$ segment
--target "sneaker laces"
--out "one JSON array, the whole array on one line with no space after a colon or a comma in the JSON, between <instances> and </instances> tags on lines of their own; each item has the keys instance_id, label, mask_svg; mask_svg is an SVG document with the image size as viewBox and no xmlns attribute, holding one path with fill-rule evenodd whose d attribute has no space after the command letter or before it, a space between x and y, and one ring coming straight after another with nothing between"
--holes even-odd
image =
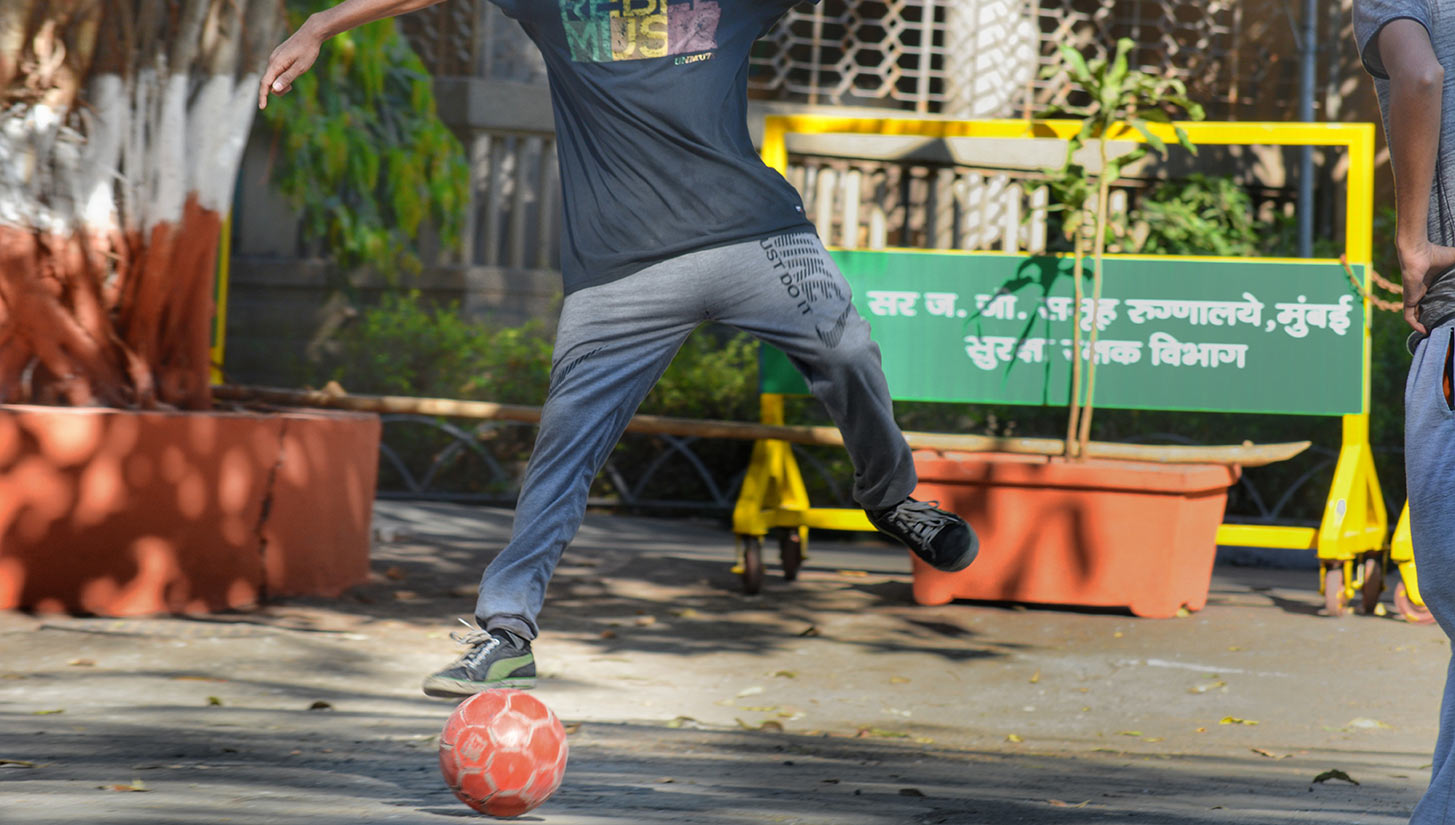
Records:
<instances>
[{"instance_id":1,"label":"sneaker laces","mask_svg":"<svg viewBox=\"0 0 1455 825\"><path fill-rule=\"evenodd\" d=\"M938 508L939 501L924 502L908 500L883 516L884 520L922 542L929 543L949 522L949 517Z\"/></svg>"},{"instance_id":2,"label":"sneaker laces","mask_svg":"<svg viewBox=\"0 0 1455 825\"><path fill-rule=\"evenodd\" d=\"M456 631L450 633L450 638L460 644L470 646L474 648L460 657L460 663L473 667L503 643L501 639L485 630L477 629L463 619L458 620L469 629L463 632Z\"/></svg>"}]
</instances>

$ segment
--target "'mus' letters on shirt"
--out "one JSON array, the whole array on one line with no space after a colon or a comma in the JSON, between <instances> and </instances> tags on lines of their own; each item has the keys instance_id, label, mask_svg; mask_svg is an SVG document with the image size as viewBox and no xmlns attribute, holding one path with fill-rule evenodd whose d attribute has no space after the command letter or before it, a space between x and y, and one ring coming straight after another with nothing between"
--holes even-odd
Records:
<instances>
[{"instance_id":1,"label":"'mus' letters on shirt","mask_svg":"<svg viewBox=\"0 0 1455 825\"><path fill-rule=\"evenodd\" d=\"M716 36L720 15L719 4L713 0L559 0L563 24L573 62L606 62L644 59L711 51L717 48Z\"/></svg>"}]
</instances>

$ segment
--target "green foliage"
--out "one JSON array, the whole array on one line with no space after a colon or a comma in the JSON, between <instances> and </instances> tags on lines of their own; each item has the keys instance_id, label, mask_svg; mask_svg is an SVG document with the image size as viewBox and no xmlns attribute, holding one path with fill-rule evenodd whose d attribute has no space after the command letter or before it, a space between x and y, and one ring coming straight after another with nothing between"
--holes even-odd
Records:
<instances>
[{"instance_id":1,"label":"green foliage","mask_svg":"<svg viewBox=\"0 0 1455 825\"><path fill-rule=\"evenodd\" d=\"M1081 347L1080 328L1082 305L1081 267L1089 228L1093 261L1093 297L1099 300L1103 289L1103 256L1110 227L1108 215L1108 196L1111 183L1120 177L1124 167L1154 149L1165 157L1169 151L1163 139L1150 128L1149 123L1172 124L1169 109L1182 108L1193 121L1204 118L1202 107L1187 98L1185 84L1177 80L1130 69L1128 58L1135 44L1130 38L1121 38L1111 61L1100 58L1087 62L1075 48L1065 44L1060 47L1062 66L1048 67L1047 74L1053 76L1065 70L1091 102L1081 120L1078 132L1069 141L1064 169L1048 171L1056 178L1055 189L1063 199L1062 230L1075 246L1075 265L1072 328L1076 359L1073 364L1066 445L1066 456L1084 456L1089 441L1094 401L1097 359L1082 355L1095 349L1098 328L1093 326L1088 347ZM1109 142L1133 129L1146 140L1127 153L1114 156L1109 150ZM1098 141L1099 168L1093 176L1075 158L1093 138ZM1173 124L1175 138L1188 152L1197 153L1182 126ZM1096 196L1094 208L1089 205L1093 177ZM1086 362L1083 405L1083 358Z\"/></svg>"},{"instance_id":2,"label":"green foliage","mask_svg":"<svg viewBox=\"0 0 1455 825\"><path fill-rule=\"evenodd\" d=\"M710 327L700 329L687 340L664 375L642 404L642 413L693 418L706 418L749 421L758 419L758 348L755 338L745 333Z\"/></svg>"},{"instance_id":3,"label":"green foliage","mask_svg":"<svg viewBox=\"0 0 1455 825\"><path fill-rule=\"evenodd\" d=\"M1047 172L1052 176L1052 194L1065 212L1061 219L1062 231L1068 239L1088 230L1094 237L1096 230L1086 224L1097 219L1089 206L1101 180L1115 181L1125 167L1154 150L1165 157L1168 151L1165 141L1150 128L1149 123L1172 124L1171 111L1181 108L1190 120L1203 120L1203 107L1189 99L1183 81L1130 69L1128 57L1136 42L1122 37L1111 61L1099 57L1088 62L1075 48L1065 43L1060 46L1061 63L1046 68L1044 75L1051 78L1065 71L1090 100L1077 134L1069 140L1065 166ZM1124 156L1110 156L1102 143L1102 170L1094 176L1074 158L1092 139L1114 140L1131 129L1141 134L1146 140ZM1179 145L1195 155L1196 149L1180 125L1172 126ZM1105 216L1099 221L1105 234Z\"/></svg>"},{"instance_id":4,"label":"green foliage","mask_svg":"<svg viewBox=\"0 0 1455 825\"><path fill-rule=\"evenodd\" d=\"M339 265L347 269L368 263L391 277L401 269L414 273L420 269L417 236L422 223L431 222L445 247L457 246L462 228L461 212L468 196L468 166L458 141L437 117L430 75L390 18L339 35L325 45L312 69L295 80L289 94L273 98L263 116L282 146L275 156L273 182L301 211L306 237L323 240ZM289 24L296 28L312 13L333 5L332 0L288 0Z\"/></svg>"},{"instance_id":5,"label":"green foliage","mask_svg":"<svg viewBox=\"0 0 1455 825\"><path fill-rule=\"evenodd\" d=\"M532 405L543 404L549 384L552 344L545 326L535 321L520 327L499 326L462 318L456 304L432 305L415 292L386 294L378 305L368 308L340 333L338 362L325 374L351 392L468 399ZM694 418L757 420L757 343L748 335L719 328L703 328L692 334L642 406L640 412ZM490 475L478 455L457 448L453 439L435 430L401 428L390 432L390 444L415 475L422 475L435 458L455 449L437 477L437 487L462 492L503 494L506 490L482 483ZM656 472L652 488L638 491L645 498L708 498L697 474L685 460L675 458ZM535 438L531 427L493 427L480 430L489 440L488 451L509 471L521 474ZM728 440L699 441L692 449L721 483L745 468L752 443ZM628 438L617 446L612 461L632 480L667 448L659 438ZM382 465L382 486L399 485L392 466ZM598 478L593 495L611 495L611 487Z\"/></svg>"},{"instance_id":6,"label":"green foliage","mask_svg":"<svg viewBox=\"0 0 1455 825\"><path fill-rule=\"evenodd\" d=\"M1285 214L1280 212L1274 215L1271 221L1260 225L1259 229L1262 236L1258 254L1271 257L1296 257L1298 246L1298 217L1294 214ZM1318 236L1313 239L1312 258L1338 258L1344 251L1343 245L1335 239L1327 236Z\"/></svg>"},{"instance_id":7,"label":"green foliage","mask_svg":"<svg viewBox=\"0 0 1455 825\"><path fill-rule=\"evenodd\" d=\"M432 305L415 292L386 293L379 304L366 309L338 334L338 354L328 376L353 393L455 398L523 404L541 404L547 391L552 346L543 324L533 322L520 327L492 326L463 319L456 304ZM452 437L433 428L398 426L390 431L389 444L416 479L425 475L437 458L442 461L434 486L459 492L504 495L510 482L489 482L491 470L477 452L461 449ZM533 442L533 432L528 428L455 421L455 425L470 429L491 443L479 448L493 455L508 473L521 474ZM380 486L397 489L403 485L395 467L381 462Z\"/></svg>"},{"instance_id":8,"label":"green foliage","mask_svg":"<svg viewBox=\"0 0 1455 825\"><path fill-rule=\"evenodd\" d=\"M1133 217L1133 224L1146 226L1146 235L1138 251L1147 254L1197 254L1234 257L1259 255L1261 239L1266 236L1254 218L1252 201L1246 190L1230 178L1195 174L1186 179L1160 183L1145 196Z\"/></svg>"},{"instance_id":9,"label":"green foliage","mask_svg":"<svg viewBox=\"0 0 1455 825\"><path fill-rule=\"evenodd\" d=\"M540 404L548 384L551 346L543 325L535 321L520 327L490 327L461 318L457 305L429 306L417 292L386 294L379 306L367 309L339 335L340 358L331 375L351 392L487 400L505 403Z\"/></svg>"}]
</instances>

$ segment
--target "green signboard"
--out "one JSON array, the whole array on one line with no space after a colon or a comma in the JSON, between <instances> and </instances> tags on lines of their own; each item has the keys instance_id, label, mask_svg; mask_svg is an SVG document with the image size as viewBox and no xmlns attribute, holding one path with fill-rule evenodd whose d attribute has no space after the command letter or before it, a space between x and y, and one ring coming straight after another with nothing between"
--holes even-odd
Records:
<instances>
[{"instance_id":1,"label":"green signboard","mask_svg":"<svg viewBox=\"0 0 1455 825\"><path fill-rule=\"evenodd\" d=\"M1098 319L1096 405L1115 408L1340 415L1363 412L1364 309L1362 299L1340 264L1327 262L1158 258L1109 258L1104 263L1105 286ZM1065 405L1070 397L1073 291L1070 259L1008 255L893 251L837 251L832 253L852 288L857 311L870 322L895 399L954 402ZM761 361L763 393L805 394L805 383L780 351L764 345ZM1083 348L1087 347L1092 320L1089 293L1082 306Z\"/></svg>"}]
</instances>

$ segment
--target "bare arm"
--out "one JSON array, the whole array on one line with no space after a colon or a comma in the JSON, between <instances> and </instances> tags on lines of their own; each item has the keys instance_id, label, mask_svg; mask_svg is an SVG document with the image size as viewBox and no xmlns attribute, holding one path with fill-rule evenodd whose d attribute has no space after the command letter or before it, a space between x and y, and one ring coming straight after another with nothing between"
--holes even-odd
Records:
<instances>
[{"instance_id":1,"label":"bare arm","mask_svg":"<svg viewBox=\"0 0 1455 825\"><path fill-rule=\"evenodd\" d=\"M271 54L268 65L261 78L259 90L259 109L265 109L269 93L284 94L289 90L293 81L314 64L323 41L349 30L388 17L396 16L434 5L443 0L345 0L337 5L310 16L300 28Z\"/></svg>"},{"instance_id":2,"label":"bare arm","mask_svg":"<svg viewBox=\"0 0 1455 825\"><path fill-rule=\"evenodd\" d=\"M1430 196L1439 148L1444 70L1435 55L1426 28L1414 20L1400 19L1387 24L1378 35L1379 52L1390 77L1389 132L1390 148L1396 184L1396 244L1402 272L1406 321L1419 332L1427 332L1418 317L1418 305L1433 278L1455 263L1455 249L1430 243L1427 225Z\"/></svg>"}]
</instances>

